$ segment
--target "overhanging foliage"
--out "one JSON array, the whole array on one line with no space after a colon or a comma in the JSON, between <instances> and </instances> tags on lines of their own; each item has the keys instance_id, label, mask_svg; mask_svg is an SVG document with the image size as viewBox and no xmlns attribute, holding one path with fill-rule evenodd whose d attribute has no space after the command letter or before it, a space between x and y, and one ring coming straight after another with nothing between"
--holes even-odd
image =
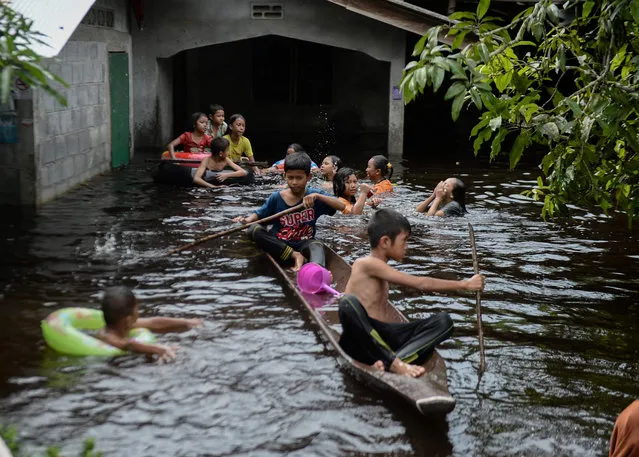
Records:
<instances>
[{"instance_id":1,"label":"overhanging foliage","mask_svg":"<svg viewBox=\"0 0 639 457\"><path fill-rule=\"evenodd\" d=\"M446 85L445 100L452 100L451 115L455 121L462 111L473 104L481 114L471 133L476 155L489 146L491 160L502 154L509 154L511 170L518 164L523 154L535 147L546 152L539 166L541 171L536 186L526 193L534 199L543 201L542 217L565 212L567 204L601 208L605 212L619 210L627 213L630 223L639 213L639 141L638 130L639 86L639 0L571 0L558 6L550 0L542 0L504 24L500 18L487 16L491 0L480 0L476 12L458 12L451 15L456 24L432 28L415 46L413 55L419 59L407 63L401 85L406 103L411 102L428 87L436 92ZM441 44L439 38L445 35L454 38L452 46Z\"/></svg>"},{"instance_id":2,"label":"overhanging foliage","mask_svg":"<svg viewBox=\"0 0 639 457\"><path fill-rule=\"evenodd\" d=\"M64 81L41 66L41 57L31 50L30 46L35 43L43 43L42 39L43 35L32 30L33 21L15 11L7 4L0 0L0 103L6 103L9 97L13 83L16 77L33 87L40 87L57 99L60 103L66 106L66 100L51 84L54 80L63 86L69 87Z\"/></svg>"}]
</instances>

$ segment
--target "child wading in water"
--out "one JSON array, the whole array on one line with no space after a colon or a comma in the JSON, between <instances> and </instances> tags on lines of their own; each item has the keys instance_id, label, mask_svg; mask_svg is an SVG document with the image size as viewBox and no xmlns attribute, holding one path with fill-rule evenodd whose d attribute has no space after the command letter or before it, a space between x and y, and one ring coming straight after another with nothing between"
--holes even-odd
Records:
<instances>
[{"instance_id":1,"label":"child wading in water","mask_svg":"<svg viewBox=\"0 0 639 457\"><path fill-rule=\"evenodd\" d=\"M233 161L240 161L243 156L248 157L248 164L251 165L253 170L256 175L261 174L255 163L254 155L250 141L244 135L246 128L246 119L240 114L233 114L229 120L229 126L230 134L228 133L224 136L230 143L229 158Z\"/></svg>"},{"instance_id":2,"label":"child wading in water","mask_svg":"<svg viewBox=\"0 0 639 457\"><path fill-rule=\"evenodd\" d=\"M323 159L322 163L320 167L320 172L326 181L322 185L322 189L329 191L333 190L333 181L334 177L337 172L342 166L342 160L337 156L333 155L329 155Z\"/></svg>"},{"instance_id":3,"label":"child wading in water","mask_svg":"<svg viewBox=\"0 0 639 457\"><path fill-rule=\"evenodd\" d=\"M184 152L195 153L205 153L210 146L212 139L210 136L205 133L208 123L207 117L204 113L198 112L193 114L194 129L193 132L186 132L175 139L168 145L168 150L172 160L176 159L174 148L180 144L183 144Z\"/></svg>"},{"instance_id":4,"label":"child wading in water","mask_svg":"<svg viewBox=\"0 0 639 457\"><path fill-rule=\"evenodd\" d=\"M401 261L405 254L411 229L410 224L404 216L390 209L377 210L371 219L368 228L371 250L370 256L359 259L354 262L344 295L339 301L339 315L343 330L339 343L345 352L358 361L371 365L376 369L414 377L421 376L425 370L422 366L411 364L426 361L435 346L452 335L453 323L448 313L439 313L426 319L405 323L388 323L389 310L388 297L389 283L410 287L423 291L450 292L460 290L484 290L484 277L476 274L470 280L458 281L415 276L397 271L386 263L391 260Z\"/></svg>"},{"instance_id":5,"label":"child wading in water","mask_svg":"<svg viewBox=\"0 0 639 457\"><path fill-rule=\"evenodd\" d=\"M138 318L138 302L132 291L126 287L112 287L105 291L102 301L102 309L106 325L105 329L98 334L97 338L110 345L123 350L140 353L157 354L160 361L174 360L176 347L142 343L129 339L128 335L133 328L145 328L154 332L163 333L174 331L184 331L196 327L201 326L202 322L198 319L167 318L163 317L143 318Z\"/></svg>"},{"instance_id":6,"label":"child wading in water","mask_svg":"<svg viewBox=\"0 0 639 457\"><path fill-rule=\"evenodd\" d=\"M274 163L271 168L264 170L268 172L283 173L284 171L284 166L285 158L278 161ZM293 143L288 146L286 153L287 155L298 152L305 152L304 148L300 144L296 143ZM319 169L317 165L311 160L311 172L315 172Z\"/></svg>"},{"instance_id":7,"label":"child wading in water","mask_svg":"<svg viewBox=\"0 0 639 457\"><path fill-rule=\"evenodd\" d=\"M247 177L248 172L236 164L228 158L229 142L226 138L215 138L211 143L211 156L204 158L197 169L194 169L193 183L203 187L214 188L221 184L232 184L235 179ZM231 172L221 172L227 167L235 170Z\"/></svg>"},{"instance_id":8,"label":"child wading in water","mask_svg":"<svg viewBox=\"0 0 639 457\"><path fill-rule=\"evenodd\" d=\"M287 156L285 160L284 175L288 188L283 190L274 192L267 200L262 207L248 217L236 217L233 222L250 223L259 220L303 203L305 208L297 212L285 215L273 222L272 228L268 231L257 223L248 228L248 236L262 249L268 253L285 266L291 266L296 272L303 265L307 256L310 261L325 266L325 257L324 248L321 242L314 240L315 234L315 225L318 218L324 214L332 215L338 210L343 210L345 205L336 198L330 197L323 191L306 186L311 178L311 159L306 153L295 153Z\"/></svg>"},{"instance_id":9,"label":"child wading in water","mask_svg":"<svg viewBox=\"0 0 639 457\"><path fill-rule=\"evenodd\" d=\"M358 190L358 181L356 173L352 168L341 168L335 175L333 181L333 187L334 195L346 205L342 213L349 214L357 215L361 214L366 203L367 195L372 188L365 183L359 184L359 196L356 198Z\"/></svg>"},{"instance_id":10,"label":"child wading in water","mask_svg":"<svg viewBox=\"0 0 639 457\"><path fill-rule=\"evenodd\" d=\"M389 179L392 177L393 172L393 168L387 157L380 155L376 155L369 160L367 165L366 172L373 185L373 187L369 196L378 195L384 193L393 193L393 188Z\"/></svg>"},{"instance_id":11,"label":"child wading in water","mask_svg":"<svg viewBox=\"0 0 639 457\"><path fill-rule=\"evenodd\" d=\"M226 133L228 126L224 120L225 116L224 108L221 105L213 104L209 106L210 112L209 117L206 133L213 138L223 137Z\"/></svg>"},{"instance_id":12,"label":"child wading in water","mask_svg":"<svg viewBox=\"0 0 639 457\"><path fill-rule=\"evenodd\" d=\"M427 216L462 216L466 213L465 198L466 189L464 183L458 178L451 177L439 183L432 194L423 202L416 207L416 212L427 212Z\"/></svg>"}]
</instances>

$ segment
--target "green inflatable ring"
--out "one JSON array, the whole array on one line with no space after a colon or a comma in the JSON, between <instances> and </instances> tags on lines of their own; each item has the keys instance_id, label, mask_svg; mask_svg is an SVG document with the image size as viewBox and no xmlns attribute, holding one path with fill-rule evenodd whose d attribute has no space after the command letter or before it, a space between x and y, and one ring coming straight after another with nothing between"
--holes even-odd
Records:
<instances>
[{"instance_id":1,"label":"green inflatable ring","mask_svg":"<svg viewBox=\"0 0 639 457\"><path fill-rule=\"evenodd\" d=\"M81 331L82 330L98 330L105 327L103 313L99 310L84 308L65 308L56 311L49 315L41 324L43 336L48 345L56 351L65 354L80 356L115 356L127 354L127 352L107 344ZM138 328L131 331L130 338L138 342L148 344L152 343L156 340L153 335L148 329Z\"/></svg>"}]
</instances>

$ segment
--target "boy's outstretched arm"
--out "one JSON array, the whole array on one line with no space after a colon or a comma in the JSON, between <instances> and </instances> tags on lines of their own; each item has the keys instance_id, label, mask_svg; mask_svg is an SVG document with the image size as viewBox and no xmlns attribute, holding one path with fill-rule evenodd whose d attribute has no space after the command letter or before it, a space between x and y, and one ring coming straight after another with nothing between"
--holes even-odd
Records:
<instances>
[{"instance_id":1,"label":"boy's outstretched arm","mask_svg":"<svg viewBox=\"0 0 639 457\"><path fill-rule=\"evenodd\" d=\"M423 291L448 292L462 290L482 291L484 288L485 280L482 275L474 275L468 280L448 280L422 276L416 276L401 272L396 270L381 260L372 258L367 258L364 267L369 275L388 281L390 283L411 287Z\"/></svg>"},{"instance_id":2,"label":"boy's outstretched arm","mask_svg":"<svg viewBox=\"0 0 639 457\"><path fill-rule=\"evenodd\" d=\"M175 352L178 347L172 347L160 345L142 343L132 340L121 338L111 333L99 336L101 340L110 345L122 350L146 354L157 354L160 360L165 361L171 360L175 358Z\"/></svg>"},{"instance_id":3,"label":"boy's outstretched arm","mask_svg":"<svg viewBox=\"0 0 639 457\"><path fill-rule=\"evenodd\" d=\"M170 332L174 332L185 331L195 327L198 327L202 325L202 321L198 319L169 318L165 317L154 317L152 318L140 318L136 320L134 327L141 328L145 328L157 333Z\"/></svg>"},{"instance_id":4,"label":"boy's outstretched arm","mask_svg":"<svg viewBox=\"0 0 639 457\"><path fill-rule=\"evenodd\" d=\"M303 203L306 208L311 208L316 200L322 201L324 203L328 206L336 210L341 211L345 208L345 204L337 198L318 193L311 193L313 194L306 195L303 199Z\"/></svg>"}]
</instances>

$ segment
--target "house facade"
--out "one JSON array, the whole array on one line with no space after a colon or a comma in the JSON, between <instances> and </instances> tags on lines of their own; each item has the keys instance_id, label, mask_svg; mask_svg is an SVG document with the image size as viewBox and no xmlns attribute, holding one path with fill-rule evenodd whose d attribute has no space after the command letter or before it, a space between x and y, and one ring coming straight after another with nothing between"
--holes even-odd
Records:
<instances>
[{"instance_id":1,"label":"house facade","mask_svg":"<svg viewBox=\"0 0 639 457\"><path fill-rule=\"evenodd\" d=\"M58 87L69 103L65 108L42 90L16 89L18 142L0 144L0 177L5 183L0 202L38 206L97 174L127 164L135 148L152 148L157 151L190 126L190 114L200 111L207 112L211 103L224 105L227 116L239 112L247 118L247 135L254 144L258 160L271 159L283 154L285 143L300 142L313 145L318 153L329 153L355 139L366 148L399 159L403 148L404 107L398 87L406 59L407 36L416 37L447 18L396 0L316 0L242 1L167 0L87 0L90 8L57 56L45 60L46 66L69 83L69 88ZM64 21L65 15L61 5L52 21ZM69 8L79 8L79 2L71 2Z\"/></svg>"}]
</instances>

